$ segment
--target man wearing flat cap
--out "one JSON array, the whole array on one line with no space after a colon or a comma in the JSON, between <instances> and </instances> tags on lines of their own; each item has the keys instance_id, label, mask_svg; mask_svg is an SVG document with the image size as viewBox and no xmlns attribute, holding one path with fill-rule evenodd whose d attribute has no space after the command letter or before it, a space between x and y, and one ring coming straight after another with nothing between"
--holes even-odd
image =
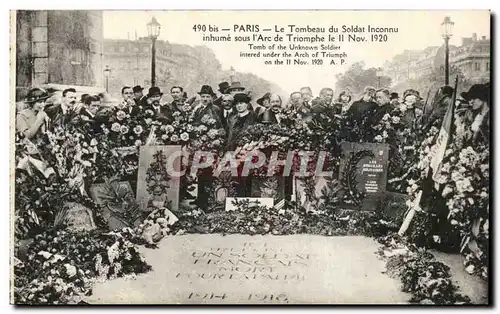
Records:
<instances>
[{"instance_id":1,"label":"man wearing flat cap","mask_svg":"<svg viewBox=\"0 0 500 314\"><path fill-rule=\"evenodd\" d=\"M208 85L203 85L199 93L201 100L200 104L194 109L193 116L194 124L196 125L203 124L203 120L207 118L211 118L215 120L215 128L218 129L222 128L223 126L221 119L222 114L219 107L214 105L213 101L215 93L213 91L212 87Z\"/></svg>"}]
</instances>

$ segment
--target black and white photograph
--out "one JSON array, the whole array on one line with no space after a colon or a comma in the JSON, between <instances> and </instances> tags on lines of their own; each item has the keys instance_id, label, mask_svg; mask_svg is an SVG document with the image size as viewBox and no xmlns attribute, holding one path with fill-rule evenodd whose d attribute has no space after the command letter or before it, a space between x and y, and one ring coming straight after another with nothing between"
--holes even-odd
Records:
<instances>
[{"instance_id":1,"label":"black and white photograph","mask_svg":"<svg viewBox=\"0 0 500 314\"><path fill-rule=\"evenodd\" d=\"M491 305L490 173L492 12L483 10L33 10L10 10L11 133L10 206L10 303L14 305L299 305Z\"/></svg>"}]
</instances>

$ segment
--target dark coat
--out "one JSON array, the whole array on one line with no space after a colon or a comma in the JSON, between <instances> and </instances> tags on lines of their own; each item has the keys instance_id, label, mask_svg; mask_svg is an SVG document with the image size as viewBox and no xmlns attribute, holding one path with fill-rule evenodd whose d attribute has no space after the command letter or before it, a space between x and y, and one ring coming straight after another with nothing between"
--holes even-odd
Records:
<instances>
[{"instance_id":1,"label":"dark coat","mask_svg":"<svg viewBox=\"0 0 500 314\"><path fill-rule=\"evenodd\" d=\"M258 118L255 112L251 111L245 116L243 118L236 114L231 116L229 120L228 127L228 134L227 149L234 150L237 146L237 142L241 137L244 131L248 129L248 127L257 123Z\"/></svg>"},{"instance_id":2,"label":"dark coat","mask_svg":"<svg viewBox=\"0 0 500 314\"><path fill-rule=\"evenodd\" d=\"M369 101L367 102L362 99L359 100L354 102L353 103L347 112L347 114L352 120L357 122L359 123L364 119L368 117L368 114L377 108L378 106L375 102Z\"/></svg>"},{"instance_id":3,"label":"dark coat","mask_svg":"<svg viewBox=\"0 0 500 314\"><path fill-rule=\"evenodd\" d=\"M205 105L207 106L199 105L199 106L195 108L193 115L194 124L197 125L202 124L202 118L206 115L216 120L215 127L216 129L223 128L222 118L221 120L221 118L222 114L219 107L212 104Z\"/></svg>"},{"instance_id":4,"label":"dark coat","mask_svg":"<svg viewBox=\"0 0 500 314\"><path fill-rule=\"evenodd\" d=\"M159 111L155 109L152 105L148 105L144 107L144 111L149 110L153 111L154 115L154 117L160 121L167 122L165 123L169 123L174 120L173 119L172 115L172 111L169 104L164 104L159 106Z\"/></svg>"},{"instance_id":5,"label":"dark coat","mask_svg":"<svg viewBox=\"0 0 500 314\"><path fill-rule=\"evenodd\" d=\"M379 123L381 121L385 114L389 114L396 108L390 103L387 104L382 106L378 106L370 111L367 112L369 116L369 120L371 125L375 125Z\"/></svg>"},{"instance_id":6,"label":"dark coat","mask_svg":"<svg viewBox=\"0 0 500 314\"><path fill-rule=\"evenodd\" d=\"M143 112L144 109L145 111L146 106L136 105L131 107L129 107L122 110L126 112L126 113L130 115L130 117L136 117Z\"/></svg>"}]
</instances>

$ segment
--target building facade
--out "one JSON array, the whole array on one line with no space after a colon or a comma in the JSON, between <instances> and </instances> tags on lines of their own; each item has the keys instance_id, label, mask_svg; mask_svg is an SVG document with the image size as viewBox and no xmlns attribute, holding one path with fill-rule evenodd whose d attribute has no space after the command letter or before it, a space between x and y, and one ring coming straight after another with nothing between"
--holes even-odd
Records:
<instances>
[{"instance_id":1,"label":"building facade","mask_svg":"<svg viewBox=\"0 0 500 314\"><path fill-rule=\"evenodd\" d=\"M393 84L397 85L413 79L427 76L437 69L444 69L445 59L445 46L431 46L419 51L405 51L401 54L395 56L391 61L387 61L384 65L384 69L385 75L391 77ZM469 38L462 38L462 45L458 47L451 45L449 47L450 54L449 59L450 67L455 67L459 69L467 79L474 83L487 81L490 77L490 40L483 36L480 40L475 33Z\"/></svg>"},{"instance_id":2,"label":"building facade","mask_svg":"<svg viewBox=\"0 0 500 314\"><path fill-rule=\"evenodd\" d=\"M87 86L103 86L102 59L103 19L101 11L26 11L20 10L13 13L16 21L16 88L21 95L29 88L46 84L53 84Z\"/></svg>"},{"instance_id":3,"label":"building facade","mask_svg":"<svg viewBox=\"0 0 500 314\"><path fill-rule=\"evenodd\" d=\"M474 83L482 83L490 80L490 56L491 48L490 39L487 39L486 36L482 36L482 38L478 39L476 33L470 38L463 38L463 45L452 52L450 52L450 64L452 64L461 70L465 77L469 78Z\"/></svg>"},{"instance_id":4,"label":"building facade","mask_svg":"<svg viewBox=\"0 0 500 314\"><path fill-rule=\"evenodd\" d=\"M182 86L192 94L204 83L216 81L221 69L221 65L211 50L203 46L192 47L187 45L172 44L167 41L157 40L156 44L155 73L156 85L164 91L175 85ZM104 65L111 69L108 85L110 94L118 96L123 86L131 86L140 85L146 88L150 86L151 80L152 48L152 41L148 38L138 38L134 40L120 39L104 39Z\"/></svg>"}]
</instances>

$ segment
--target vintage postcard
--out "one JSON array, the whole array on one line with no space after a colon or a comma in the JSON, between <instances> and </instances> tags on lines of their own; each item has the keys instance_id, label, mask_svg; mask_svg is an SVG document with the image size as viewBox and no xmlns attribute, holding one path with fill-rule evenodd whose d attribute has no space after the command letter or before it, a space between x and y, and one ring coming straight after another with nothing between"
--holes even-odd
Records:
<instances>
[{"instance_id":1,"label":"vintage postcard","mask_svg":"<svg viewBox=\"0 0 500 314\"><path fill-rule=\"evenodd\" d=\"M11 10L11 104L12 126L11 269L11 304L100 304L405 304L409 305L490 304L490 200L491 12L487 10L418 11L378 10L245 11Z\"/></svg>"}]
</instances>

